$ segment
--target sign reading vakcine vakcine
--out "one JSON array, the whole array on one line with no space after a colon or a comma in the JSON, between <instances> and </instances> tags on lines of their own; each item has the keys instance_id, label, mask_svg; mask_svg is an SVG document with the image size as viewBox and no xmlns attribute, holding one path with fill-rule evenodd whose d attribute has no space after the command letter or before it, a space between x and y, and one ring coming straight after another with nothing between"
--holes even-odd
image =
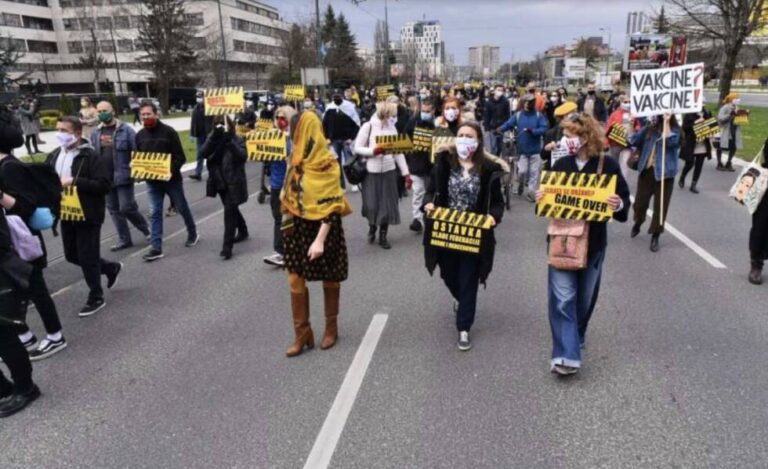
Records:
<instances>
[{"instance_id":1,"label":"sign reading vakcine vakcine","mask_svg":"<svg viewBox=\"0 0 768 469\"><path fill-rule=\"evenodd\" d=\"M669 113L681 113L700 112L703 104L704 63L697 63L677 67L649 70L639 70L631 72L631 114L636 117L647 117Z\"/></svg>"}]
</instances>

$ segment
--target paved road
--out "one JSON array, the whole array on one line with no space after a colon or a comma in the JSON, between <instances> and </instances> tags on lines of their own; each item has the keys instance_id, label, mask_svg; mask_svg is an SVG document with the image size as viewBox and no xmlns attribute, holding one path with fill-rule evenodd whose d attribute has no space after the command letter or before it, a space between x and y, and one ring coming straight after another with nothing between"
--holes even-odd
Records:
<instances>
[{"instance_id":1,"label":"paved road","mask_svg":"<svg viewBox=\"0 0 768 469\"><path fill-rule=\"evenodd\" d=\"M741 104L747 106L768 107L768 93L753 93L745 92L740 94L742 100ZM706 91L705 94L708 103L717 103L719 100L719 93L716 92Z\"/></svg>"},{"instance_id":2,"label":"paved road","mask_svg":"<svg viewBox=\"0 0 768 469\"><path fill-rule=\"evenodd\" d=\"M724 196L735 175L717 172L708 163L697 195L675 189L669 222L726 268L716 268L672 234L662 236L660 254L649 253L647 234L631 241L628 225L612 223L601 295L589 338L584 370L572 380L558 380L548 372L550 340L546 309L545 220L534 218L531 204L518 199L499 228L495 270L480 298L472 352L458 353L449 296L438 278L429 278L424 269L419 238L402 225L392 230L392 252L365 244L365 223L357 213L345 219L352 275L342 288L341 342L331 351L315 350L292 360L283 356L292 334L285 274L263 265L260 259L271 252L271 222L268 206L251 201L243 207L253 235L227 263L218 258L223 223L218 201L203 198L203 183L185 184L203 237L197 248L183 248L183 233L165 242L166 259L147 266L138 257L141 247L120 256L126 266L119 286L107 295L107 308L89 319L76 318L87 293L77 268L57 262L46 272L53 291L72 286L56 295L70 348L35 366L35 378L45 394L34 406L0 425L0 468L302 468L320 432L342 428L339 439L325 444L334 468L550 468L687 467L736 468L766 467L768 434L766 402L768 317L764 306L768 289L747 284L749 216ZM388 318L365 374L347 371L372 349L360 346L375 314ZM322 334L321 291L311 286L315 333ZM347 419L327 418L333 403L353 405ZM358 392L338 394L343 381L345 391L355 378L363 378ZM183 228L180 218L168 219L167 235ZM37 318L31 314L33 329L43 331ZM359 194L352 194L353 206L360 207Z\"/></svg>"}]
</instances>

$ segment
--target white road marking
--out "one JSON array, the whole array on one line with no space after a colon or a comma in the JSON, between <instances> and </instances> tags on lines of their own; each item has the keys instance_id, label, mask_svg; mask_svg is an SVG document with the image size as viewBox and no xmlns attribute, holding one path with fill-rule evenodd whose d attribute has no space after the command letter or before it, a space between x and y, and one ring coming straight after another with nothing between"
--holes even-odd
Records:
<instances>
[{"instance_id":1,"label":"white road marking","mask_svg":"<svg viewBox=\"0 0 768 469\"><path fill-rule=\"evenodd\" d=\"M681 232L668 222L665 222L664 229L677 238L690 249L702 258L713 267L719 269L725 269L728 267L691 239ZM653 211L649 208L647 211L648 216L653 217ZM634 196L629 197L634 205L635 200Z\"/></svg>"},{"instance_id":2,"label":"white road marking","mask_svg":"<svg viewBox=\"0 0 768 469\"><path fill-rule=\"evenodd\" d=\"M388 319L388 314L375 314L352 362L311 451L304 465L304 469L325 469L329 467L333 455L366 373L374 352Z\"/></svg>"}]
</instances>

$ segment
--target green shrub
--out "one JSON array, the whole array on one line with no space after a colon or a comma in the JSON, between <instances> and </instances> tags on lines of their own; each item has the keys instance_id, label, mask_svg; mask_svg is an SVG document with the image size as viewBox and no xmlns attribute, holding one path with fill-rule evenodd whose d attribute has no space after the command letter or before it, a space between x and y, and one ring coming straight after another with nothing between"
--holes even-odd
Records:
<instances>
[{"instance_id":1,"label":"green shrub","mask_svg":"<svg viewBox=\"0 0 768 469\"><path fill-rule=\"evenodd\" d=\"M75 109L71 99L65 94L61 94L59 101L59 109L62 115L67 116L75 115Z\"/></svg>"},{"instance_id":2,"label":"green shrub","mask_svg":"<svg viewBox=\"0 0 768 469\"><path fill-rule=\"evenodd\" d=\"M114 92L110 92L107 96L107 102L108 100L111 104L114 110L115 115L120 115L122 111L122 110L119 106L117 97Z\"/></svg>"},{"instance_id":3,"label":"green shrub","mask_svg":"<svg viewBox=\"0 0 768 469\"><path fill-rule=\"evenodd\" d=\"M58 117L62 116L62 114L60 110L56 109L44 109L46 110L41 110L39 113L41 117L53 117L58 118Z\"/></svg>"}]
</instances>

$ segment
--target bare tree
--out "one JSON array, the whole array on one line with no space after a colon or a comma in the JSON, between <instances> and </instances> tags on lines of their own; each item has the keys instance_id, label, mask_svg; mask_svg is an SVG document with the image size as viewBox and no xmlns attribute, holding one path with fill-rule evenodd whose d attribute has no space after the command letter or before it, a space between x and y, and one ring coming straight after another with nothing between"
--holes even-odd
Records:
<instances>
[{"instance_id":1,"label":"bare tree","mask_svg":"<svg viewBox=\"0 0 768 469\"><path fill-rule=\"evenodd\" d=\"M10 78L10 74L11 70L17 68L21 59L25 56L24 50L14 41L12 37L8 36L0 39L0 91L7 91L9 87L22 81L28 78L31 72L27 71L23 72L15 78Z\"/></svg>"},{"instance_id":2,"label":"bare tree","mask_svg":"<svg viewBox=\"0 0 768 469\"><path fill-rule=\"evenodd\" d=\"M203 73L201 79L207 85L212 85L215 87L221 87L225 86L225 65L224 60L226 56L231 58L234 50L230 45L232 42L231 36L225 33L224 42L224 46L222 46L222 40L217 26L206 34L205 39L206 48L200 54L199 59L201 63Z\"/></svg>"},{"instance_id":3,"label":"bare tree","mask_svg":"<svg viewBox=\"0 0 768 469\"><path fill-rule=\"evenodd\" d=\"M101 56L99 44L93 27L91 27L89 31L90 35L90 40L85 43L91 42L91 47L85 47L85 52L83 56L78 59L79 63L90 68L93 72L93 78L94 92L98 94L100 91L100 81L101 71L105 69L107 64L106 60Z\"/></svg>"},{"instance_id":4,"label":"bare tree","mask_svg":"<svg viewBox=\"0 0 768 469\"><path fill-rule=\"evenodd\" d=\"M739 54L747 38L756 31L766 26L766 17L763 13L767 4L765 0L664 0L670 6L669 25L672 32L687 36L690 41L713 41L721 47L720 62L719 85L720 101L729 93Z\"/></svg>"}]
</instances>

